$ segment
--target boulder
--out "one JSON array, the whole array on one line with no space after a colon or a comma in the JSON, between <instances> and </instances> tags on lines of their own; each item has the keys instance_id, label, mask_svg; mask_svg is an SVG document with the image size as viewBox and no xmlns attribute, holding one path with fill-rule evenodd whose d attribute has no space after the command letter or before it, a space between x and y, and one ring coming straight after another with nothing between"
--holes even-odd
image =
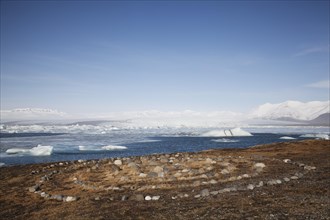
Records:
<instances>
[{"instance_id":1,"label":"boulder","mask_svg":"<svg viewBox=\"0 0 330 220\"><path fill-rule=\"evenodd\" d=\"M203 189L200 193L200 194L202 197L206 197L210 195L209 190L207 189Z\"/></svg>"},{"instance_id":2,"label":"boulder","mask_svg":"<svg viewBox=\"0 0 330 220\"><path fill-rule=\"evenodd\" d=\"M118 166L121 166L122 164L122 160L118 159L114 161L114 164Z\"/></svg>"}]
</instances>

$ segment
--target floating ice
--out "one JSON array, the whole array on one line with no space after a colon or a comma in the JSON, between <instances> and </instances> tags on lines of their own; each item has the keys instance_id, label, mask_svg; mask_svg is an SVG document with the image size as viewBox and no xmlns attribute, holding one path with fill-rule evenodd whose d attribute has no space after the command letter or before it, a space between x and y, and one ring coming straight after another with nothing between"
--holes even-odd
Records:
<instances>
[{"instance_id":1,"label":"floating ice","mask_svg":"<svg viewBox=\"0 0 330 220\"><path fill-rule=\"evenodd\" d=\"M227 143L232 143L239 142L239 140L229 139L224 138L220 139L216 139L210 140L214 142Z\"/></svg>"},{"instance_id":2,"label":"floating ice","mask_svg":"<svg viewBox=\"0 0 330 220\"><path fill-rule=\"evenodd\" d=\"M101 147L103 150L120 150L127 149L127 147L125 146L120 146L109 145Z\"/></svg>"},{"instance_id":3,"label":"floating ice","mask_svg":"<svg viewBox=\"0 0 330 220\"><path fill-rule=\"evenodd\" d=\"M292 140L297 139L292 137L286 136L282 136L284 137L280 137L280 139L288 140Z\"/></svg>"},{"instance_id":4,"label":"floating ice","mask_svg":"<svg viewBox=\"0 0 330 220\"><path fill-rule=\"evenodd\" d=\"M329 135L327 134L304 134L306 135L302 135L299 137L308 138L313 138L320 139L329 140Z\"/></svg>"},{"instance_id":5,"label":"floating ice","mask_svg":"<svg viewBox=\"0 0 330 220\"><path fill-rule=\"evenodd\" d=\"M53 147L51 146L45 146L39 145L36 147L34 147L30 149L18 148L11 148L6 151L7 154L23 155L32 156L46 156L51 155L53 151Z\"/></svg>"},{"instance_id":6,"label":"floating ice","mask_svg":"<svg viewBox=\"0 0 330 220\"><path fill-rule=\"evenodd\" d=\"M124 150L128 148L124 146L106 145L108 146L80 146L78 147L80 151L99 151L116 150Z\"/></svg>"},{"instance_id":7,"label":"floating ice","mask_svg":"<svg viewBox=\"0 0 330 220\"><path fill-rule=\"evenodd\" d=\"M207 137L222 137L239 136L252 136L252 134L248 132L243 130L240 128L233 128L235 129L218 130L213 130L205 133L200 136Z\"/></svg>"}]
</instances>

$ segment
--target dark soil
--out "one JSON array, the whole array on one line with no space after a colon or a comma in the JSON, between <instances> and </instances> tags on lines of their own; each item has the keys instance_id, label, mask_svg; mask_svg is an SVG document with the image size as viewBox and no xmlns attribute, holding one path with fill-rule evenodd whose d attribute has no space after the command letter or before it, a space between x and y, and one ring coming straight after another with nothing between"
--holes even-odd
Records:
<instances>
[{"instance_id":1,"label":"dark soil","mask_svg":"<svg viewBox=\"0 0 330 220\"><path fill-rule=\"evenodd\" d=\"M0 219L160 219L330 219L330 141L320 140L306 140L306 141L279 143L254 147L247 149L237 149L211 150L198 153L181 153L180 157L218 158L222 157L234 164L237 168L232 175L241 175L248 172L252 177L235 180L229 180L229 176L217 175L217 184L192 186L193 180L170 179L161 188L153 189L149 187L140 190L124 188L120 191L113 191L104 190L104 187L112 185L120 183L118 179L105 178L105 173L113 172L110 168L107 161L91 162L84 166L77 162L51 167L52 164L41 164L7 167L0 168ZM43 190L52 194L75 195L80 197L79 201L66 202L44 199L38 194L29 192L28 188L35 185L44 174L54 170L60 170L60 174L55 175L41 186ZM195 198L204 188L211 191L233 186L241 190ZM151 186L159 184L158 180L148 178L143 181L130 182L131 186L137 187ZM139 193L144 195L159 195L160 199L156 201L137 201L132 198ZM90 186L103 187L92 189L80 187L71 180L77 176L89 182ZM263 171L257 175L252 175L251 165L262 161L266 166ZM284 177L294 176L297 171L304 174L300 179L283 182ZM250 190L246 190L247 184L255 184L264 181L264 186ZM282 184L267 185L267 180L282 179ZM212 173L221 173L220 165L215 164ZM293 164L283 163L283 159L288 159L297 163ZM316 169L308 170L304 169L304 165L316 167ZM187 197L177 197L180 193L189 195ZM100 164L100 168L93 169L94 164ZM41 171L36 174L31 174L31 171ZM127 174L119 174L116 178L122 177ZM246 158L243 162L236 158Z\"/></svg>"}]
</instances>

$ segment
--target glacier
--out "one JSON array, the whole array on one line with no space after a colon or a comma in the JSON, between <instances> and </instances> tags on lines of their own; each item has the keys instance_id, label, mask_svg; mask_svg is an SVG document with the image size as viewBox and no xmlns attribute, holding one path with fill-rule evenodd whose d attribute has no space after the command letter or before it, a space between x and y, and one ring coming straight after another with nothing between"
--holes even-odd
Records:
<instances>
[{"instance_id":1,"label":"glacier","mask_svg":"<svg viewBox=\"0 0 330 220\"><path fill-rule=\"evenodd\" d=\"M215 130L209 131L200 135L203 137L223 137L240 136L252 136L252 134L240 128L235 128L233 129Z\"/></svg>"}]
</instances>

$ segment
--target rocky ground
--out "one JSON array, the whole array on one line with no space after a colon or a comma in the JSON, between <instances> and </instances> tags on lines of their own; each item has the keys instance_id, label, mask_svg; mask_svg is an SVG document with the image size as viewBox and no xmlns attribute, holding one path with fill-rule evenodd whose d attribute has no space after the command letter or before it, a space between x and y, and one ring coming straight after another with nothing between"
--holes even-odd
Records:
<instances>
[{"instance_id":1,"label":"rocky ground","mask_svg":"<svg viewBox=\"0 0 330 220\"><path fill-rule=\"evenodd\" d=\"M254 147L247 149L234 149L212 150L195 153L183 153L156 155L139 157L104 159L96 161L80 161L7 167L0 168L0 219L330 219L330 159L330 141L308 140L298 142L280 143Z\"/></svg>"}]
</instances>

